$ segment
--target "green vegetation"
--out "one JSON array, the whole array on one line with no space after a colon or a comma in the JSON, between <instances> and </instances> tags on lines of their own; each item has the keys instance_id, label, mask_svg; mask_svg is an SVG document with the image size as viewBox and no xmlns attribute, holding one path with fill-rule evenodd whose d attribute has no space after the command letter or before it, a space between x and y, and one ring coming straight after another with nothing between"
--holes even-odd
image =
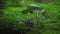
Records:
<instances>
[{"instance_id":1,"label":"green vegetation","mask_svg":"<svg viewBox=\"0 0 60 34\"><path fill-rule=\"evenodd\" d=\"M1 14L1 11L0 11L0 26L2 23L3 25L12 25L12 26L15 26L16 24L17 28L28 29L30 28L31 30L28 31L27 34L60 34L60 5L58 1L52 2L51 3L47 3L45 4L45 3L37 3L37 2L33 2L32 0L31 1L27 2L28 0L26 0L26 3L24 3L24 0L23 1L18 0L17 2L15 1L17 3L19 1L21 2L18 6L18 7L15 7L15 5L12 4L12 5L8 5L11 4L11 1L9 1L7 2L7 7L3 9L3 13ZM33 3L37 4L39 6L43 7L48 14L44 14L43 16L42 13L33 13L33 14L30 14L30 13L24 14L24 15L21 13L23 10L26 10L28 6L27 5ZM32 23L33 25L31 26L31 24L30 23ZM39 15L37 16L37 14ZM47 19L45 17L47 17ZM12 3L14 2L14 1ZM20 5L22 5L20 6ZM29 23L27 24L27 23ZM10 2L10 3L9 2ZM12 5L13 5L13 6ZM2 9L1 10L2 10ZM29 25L28 25L29 24Z\"/></svg>"}]
</instances>

